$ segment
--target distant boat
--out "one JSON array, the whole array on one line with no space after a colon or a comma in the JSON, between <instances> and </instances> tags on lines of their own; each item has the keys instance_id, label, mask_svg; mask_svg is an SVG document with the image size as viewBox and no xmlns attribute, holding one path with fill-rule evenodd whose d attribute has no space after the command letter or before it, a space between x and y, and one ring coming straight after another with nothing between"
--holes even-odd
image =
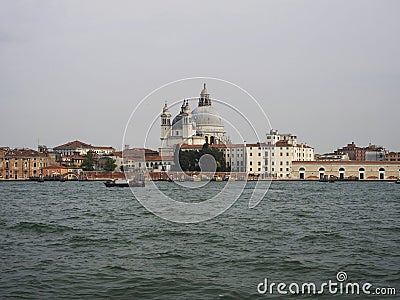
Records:
<instances>
[{"instance_id":1,"label":"distant boat","mask_svg":"<svg viewBox=\"0 0 400 300\"><path fill-rule=\"evenodd\" d=\"M400 184L400 179L399 179L395 181L396 184Z\"/></svg>"},{"instance_id":2,"label":"distant boat","mask_svg":"<svg viewBox=\"0 0 400 300\"><path fill-rule=\"evenodd\" d=\"M212 179L212 181L221 182L223 181L222 177L218 176L214 176Z\"/></svg>"},{"instance_id":3,"label":"distant boat","mask_svg":"<svg viewBox=\"0 0 400 300\"><path fill-rule=\"evenodd\" d=\"M144 187L146 182L133 179L129 180L115 179L113 180L109 180L105 182L104 183L106 187Z\"/></svg>"},{"instance_id":4,"label":"distant boat","mask_svg":"<svg viewBox=\"0 0 400 300\"><path fill-rule=\"evenodd\" d=\"M195 175L193 177L193 181L196 182L201 182L201 178Z\"/></svg>"},{"instance_id":5,"label":"distant boat","mask_svg":"<svg viewBox=\"0 0 400 300\"><path fill-rule=\"evenodd\" d=\"M236 179L231 177L230 175L225 175L223 179L223 181L233 182L237 180Z\"/></svg>"}]
</instances>

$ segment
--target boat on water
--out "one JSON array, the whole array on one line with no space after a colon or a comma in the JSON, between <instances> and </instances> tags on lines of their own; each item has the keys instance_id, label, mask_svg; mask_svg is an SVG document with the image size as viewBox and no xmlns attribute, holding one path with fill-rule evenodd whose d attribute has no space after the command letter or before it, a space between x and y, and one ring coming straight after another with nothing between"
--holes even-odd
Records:
<instances>
[{"instance_id":1,"label":"boat on water","mask_svg":"<svg viewBox=\"0 0 400 300\"><path fill-rule=\"evenodd\" d=\"M225 175L223 179L223 181L233 182L237 180L236 179L231 177L230 175Z\"/></svg>"},{"instance_id":2,"label":"boat on water","mask_svg":"<svg viewBox=\"0 0 400 300\"><path fill-rule=\"evenodd\" d=\"M400 179L399 179L395 181L396 184L400 184Z\"/></svg>"},{"instance_id":3,"label":"boat on water","mask_svg":"<svg viewBox=\"0 0 400 300\"><path fill-rule=\"evenodd\" d=\"M201 177L194 175L193 177L193 181L196 182L201 182Z\"/></svg>"},{"instance_id":4,"label":"boat on water","mask_svg":"<svg viewBox=\"0 0 400 300\"><path fill-rule=\"evenodd\" d=\"M129 180L117 179L113 179L115 180L109 180L105 182L104 183L106 187L143 187L145 186L145 182L141 180L137 180L133 179Z\"/></svg>"},{"instance_id":5,"label":"boat on water","mask_svg":"<svg viewBox=\"0 0 400 300\"><path fill-rule=\"evenodd\" d=\"M215 175L212 179L212 181L221 182L223 181L222 177Z\"/></svg>"}]
</instances>

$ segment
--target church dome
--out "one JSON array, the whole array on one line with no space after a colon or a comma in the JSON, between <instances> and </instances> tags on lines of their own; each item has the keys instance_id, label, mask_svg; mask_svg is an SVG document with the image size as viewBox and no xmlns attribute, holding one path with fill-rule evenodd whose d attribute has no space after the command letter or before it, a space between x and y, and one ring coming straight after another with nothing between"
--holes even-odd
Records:
<instances>
[{"instance_id":1,"label":"church dome","mask_svg":"<svg viewBox=\"0 0 400 300\"><path fill-rule=\"evenodd\" d=\"M196 126L207 126L224 127L223 122L218 112L211 106L199 106L192 111L192 115L195 122L196 122Z\"/></svg>"}]
</instances>

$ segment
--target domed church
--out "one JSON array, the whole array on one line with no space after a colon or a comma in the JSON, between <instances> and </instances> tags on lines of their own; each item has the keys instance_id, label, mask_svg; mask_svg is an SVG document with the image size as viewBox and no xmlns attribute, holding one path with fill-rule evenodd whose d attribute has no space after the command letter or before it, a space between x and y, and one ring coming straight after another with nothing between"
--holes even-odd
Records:
<instances>
[{"instance_id":1,"label":"domed church","mask_svg":"<svg viewBox=\"0 0 400 300\"><path fill-rule=\"evenodd\" d=\"M187 100L183 100L179 114L173 119L171 125L171 115L166 102L161 115L161 148L168 148L178 144L201 145L206 143L211 144L223 144L230 143L230 140L226 133L223 122L219 114L212 106L212 102L205 83L198 100L198 106L192 111Z\"/></svg>"}]
</instances>

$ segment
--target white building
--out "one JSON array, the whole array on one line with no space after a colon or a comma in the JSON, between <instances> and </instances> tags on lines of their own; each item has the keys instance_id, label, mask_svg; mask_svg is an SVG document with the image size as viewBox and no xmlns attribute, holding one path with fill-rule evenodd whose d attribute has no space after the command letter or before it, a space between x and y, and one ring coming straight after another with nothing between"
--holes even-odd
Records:
<instances>
[{"instance_id":1,"label":"white building","mask_svg":"<svg viewBox=\"0 0 400 300\"><path fill-rule=\"evenodd\" d=\"M95 153L99 155L107 155L112 153L115 152L115 148L106 146L95 146L76 140L77 141L72 141L62 145L53 148L54 152L58 153L64 156L79 155L85 155L89 152L91 152Z\"/></svg>"},{"instance_id":2,"label":"white building","mask_svg":"<svg viewBox=\"0 0 400 300\"><path fill-rule=\"evenodd\" d=\"M200 94L198 101L198 107L192 111L188 100L184 100L179 113L171 122L171 118L172 116L166 103L161 116L161 151L167 151L174 148L175 145L183 144L194 145L202 145L206 143L211 144L225 144L230 142L230 140L226 133L223 122L219 114L212 106L212 101L204 83L204 87Z\"/></svg>"}]
</instances>

